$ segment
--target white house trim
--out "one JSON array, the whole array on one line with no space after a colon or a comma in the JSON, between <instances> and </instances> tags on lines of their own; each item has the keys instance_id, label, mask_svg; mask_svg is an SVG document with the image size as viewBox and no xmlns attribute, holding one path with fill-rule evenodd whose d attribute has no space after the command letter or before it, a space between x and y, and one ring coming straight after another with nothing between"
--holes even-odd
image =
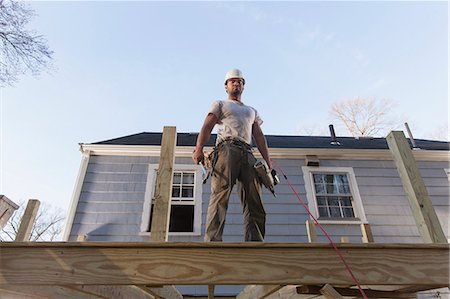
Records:
<instances>
[{"instance_id":1,"label":"white house trim","mask_svg":"<svg viewBox=\"0 0 450 299\"><path fill-rule=\"evenodd\" d=\"M269 148L271 158L303 158L307 155L316 155L320 159L333 159L344 160L348 159L355 160L393 160L392 155L389 150L363 149L342 149L337 146L334 148L307 148L303 149L291 148ZM93 144L81 144L82 151L89 151L95 155L119 155L142 156L159 156L161 147L148 145L115 145ZM426 150L414 150L413 155L417 161L450 161L450 151ZM195 146L177 146L175 150L176 157L191 157ZM255 156L259 158L261 157L258 151L255 148ZM203 149L207 152L212 150L212 147L206 147Z\"/></svg>"},{"instance_id":2,"label":"white house trim","mask_svg":"<svg viewBox=\"0 0 450 299\"><path fill-rule=\"evenodd\" d=\"M202 171L199 165L174 164L174 171L195 171L194 206L194 232L169 232L169 236L178 236L183 235L196 236L201 235L202 206ZM145 196L143 207L143 211L140 230L140 235L146 235L150 236L151 232L145 231L149 228L151 204L154 194L156 179L156 172L159 166L158 164L149 164Z\"/></svg>"},{"instance_id":3,"label":"white house trim","mask_svg":"<svg viewBox=\"0 0 450 299\"><path fill-rule=\"evenodd\" d=\"M355 175L352 167L314 167L302 166L303 177L305 182L306 195L308 202L308 207L311 212L314 216L320 223L339 224L358 224L367 223L367 221L360 194ZM321 220L317 218L319 214L313 185L312 172L329 173L344 173L348 174L349 183L354 202L354 211L359 221L349 220Z\"/></svg>"},{"instance_id":4,"label":"white house trim","mask_svg":"<svg viewBox=\"0 0 450 299\"><path fill-rule=\"evenodd\" d=\"M70 203L68 214L65 221L63 236L63 241L68 241L72 227L76 211L77 206L79 201L84 180L86 175L91 153L89 150L83 150L82 158L74 189L71 199L71 205Z\"/></svg>"}]
</instances>

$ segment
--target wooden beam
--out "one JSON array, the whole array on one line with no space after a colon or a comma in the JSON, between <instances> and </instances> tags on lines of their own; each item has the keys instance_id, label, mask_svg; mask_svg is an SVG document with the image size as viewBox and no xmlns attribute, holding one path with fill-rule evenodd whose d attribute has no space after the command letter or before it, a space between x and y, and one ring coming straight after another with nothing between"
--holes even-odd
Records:
<instances>
[{"instance_id":1,"label":"wooden beam","mask_svg":"<svg viewBox=\"0 0 450 299\"><path fill-rule=\"evenodd\" d=\"M374 242L373 235L371 229L370 224L366 223L364 223L360 225L362 234L362 242L365 243L372 243Z\"/></svg>"},{"instance_id":2,"label":"wooden beam","mask_svg":"<svg viewBox=\"0 0 450 299\"><path fill-rule=\"evenodd\" d=\"M263 299L283 288L285 286L279 285L249 285L235 298L238 299L255 299L253 298Z\"/></svg>"},{"instance_id":3,"label":"wooden beam","mask_svg":"<svg viewBox=\"0 0 450 299\"><path fill-rule=\"evenodd\" d=\"M421 236L425 243L447 243L447 240L433 206L413 155L405 136L402 131L392 131L386 138L389 147L393 157L403 184L403 187L410 203L411 209Z\"/></svg>"},{"instance_id":4,"label":"wooden beam","mask_svg":"<svg viewBox=\"0 0 450 299\"><path fill-rule=\"evenodd\" d=\"M19 206L10 200L10 199L3 195L0 195L0 230L5 226L7 222L14 212L16 210L20 207Z\"/></svg>"},{"instance_id":5,"label":"wooden beam","mask_svg":"<svg viewBox=\"0 0 450 299\"><path fill-rule=\"evenodd\" d=\"M208 299L214 299L214 295L215 285L208 285Z\"/></svg>"},{"instance_id":6,"label":"wooden beam","mask_svg":"<svg viewBox=\"0 0 450 299\"><path fill-rule=\"evenodd\" d=\"M306 226L307 230L308 238L309 243L316 243L317 241L317 235L315 222L312 220L306 220Z\"/></svg>"},{"instance_id":7,"label":"wooden beam","mask_svg":"<svg viewBox=\"0 0 450 299\"><path fill-rule=\"evenodd\" d=\"M176 133L176 127L165 126L163 132L159 166L156 181L151 228L151 242L163 242L168 241L168 234L169 228L171 199L173 176L173 170L175 158L175 149L177 136ZM166 298L171 299L182 298L182 296L174 286L168 285L160 288L148 288L149 293L150 292L158 298Z\"/></svg>"},{"instance_id":8,"label":"wooden beam","mask_svg":"<svg viewBox=\"0 0 450 299\"><path fill-rule=\"evenodd\" d=\"M368 298L415 298L417 297L416 293L402 293L395 291L385 291L366 289L364 291ZM322 287L318 286L305 285L297 287L297 294L321 294ZM362 297L362 296L359 290L355 288L340 288L334 287L334 290L338 292L340 296L357 297Z\"/></svg>"},{"instance_id":9,"label":"wooden beam","mask_svg":"<svg viewBox=\"0 0 450 299\"><path fill-rule=\"evenodd\" d=\"M22 241L29 241L31 236L32 230L34 223L35 219L37 215L40 204L40 201L36 199L30 199L28 202L27 206L21 220L17 235L16 236L15 241L21 242Z\"/></svg>"},{"instance_id":10,"label":"wooden beam","mask_svg":"<svg viewBox=\"0 0 450 299\"><path fill-rule=\"evenodd\" d=\"M173 168L175 155L176 135L176 127L171 127L165 126L163 132L159 166L156 181L151 228L151 240L155 242L168 241L168 235L170 216L170 202L173 178Z\"/></svg>"},{"instance_id":11,"label":"wooden beam","mask_svg":"<svg viewBox=\"0 0 450 299\"><path fill-rule=\"evenodd\" d=\"M325 298L330 299L343 299L343 297L329 284L325 284L320 290L320 292Z\"/></svg>"},{"instance_id":12,"label":"wooden beam","mask_svg":"<svg viewBox=\"0 0 450 299\"><path fill-rule=\"evenodd\" d=\"M75 286L74 289L81 291L83 291L101 298L122 299L131 299L129 298L138 299L154 299L155 297L148 292L144 290L137 286L129 285L118 285L114 286L108 285L83 285L81 286Z\"/></svg>"},{"instance_id":13,"label":"wooden beam","mask_svg":"<svg viewBox=\"0 0 450 299\"><path fill-rule=\"evenodd\" d=\"M14 298L27 299L25 298L34 299L62 298L69 299L104 299L105 297L95 295L90 293L64 286L60 286L24 285L0 285L0 298Z\"/></svg>"},{"instance_id":14,"label":"wooden beam","mask_svg":"<svg viewBox=\"0 0 450 299\"><path fill-rule=\"evenodd\" d=\"M138 286L138 287L152 295L155 299L163 298L164 299L182 299L183 297L181 293L177 290L175 286L169 285L165 285L167 286Z\"/></svg>"},{"instance_id":15,"label":"wooden beam","mask_svg":"<svg viewBox=\"0 0 450 299\"><path fill-rule=\"evenodd\" d=\"M313 284L352 285L353 281L329 244L279 243L261 243L257 242L237 243L178 243L174 242L152 243L62 242L1 242L0 247L0 284L77 285L97 284L104 285L173 285L280 284ZM336 244L355 275L363 285L448 285L450 244Z\"/></svg>"}]
</instances>

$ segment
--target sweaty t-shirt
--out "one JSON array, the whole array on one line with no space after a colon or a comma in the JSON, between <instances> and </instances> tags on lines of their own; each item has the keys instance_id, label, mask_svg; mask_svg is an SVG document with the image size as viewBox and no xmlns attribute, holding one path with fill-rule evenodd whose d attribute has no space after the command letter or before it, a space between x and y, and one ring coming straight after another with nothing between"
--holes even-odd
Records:
<instances>
[{"instance_id":1,"label":"sweaty t-shirt","mask_svg":"<svg viewBox=\"0 0 450 299\"><path fill-rule=\"evenodd\" d=\"M218 119L218 132L216 141L216 145L227 138L232 138L240 140L250 145L252 141L252 126L256 121L260 126L263 122L256 109L239 102L228 99L224 101L214 101L208 113L213 113Z\"/></svg>"}]
</instances>

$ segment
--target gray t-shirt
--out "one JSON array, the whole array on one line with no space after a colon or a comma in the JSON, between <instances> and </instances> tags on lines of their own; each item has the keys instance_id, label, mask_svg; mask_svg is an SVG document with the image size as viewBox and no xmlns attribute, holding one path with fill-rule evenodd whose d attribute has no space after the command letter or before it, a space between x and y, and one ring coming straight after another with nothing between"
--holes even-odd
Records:
<instances>
[{"instance_id":1,"label":"gray t-shirt","mask_svg":"<svg viewBox=\"0 0 450 299\"><path fill-rule=\"evenodd\" d=\"M213 113L218 119L218 132L216 141L216 145L226 138L232 138L240 140L248 144L252 144L252 126L256 121L260 126L263 122L256 109L239 102L228 99L224 101L214 101L208 113Z\"/></svg>"}]
</instances>

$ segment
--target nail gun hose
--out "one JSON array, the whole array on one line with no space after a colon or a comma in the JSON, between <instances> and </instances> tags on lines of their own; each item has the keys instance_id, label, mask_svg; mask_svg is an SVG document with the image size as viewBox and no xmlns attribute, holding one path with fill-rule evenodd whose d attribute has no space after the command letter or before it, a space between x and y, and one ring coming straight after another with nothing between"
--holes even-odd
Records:
<instances>
[{"instance_id":1,"label":"nail gun hose","mask_svg":"<svg viewBox=\"0 0 450 299\"><path fill-rule=\"evenodd\" d=\"M364 299L367 299L367 297L359 282L353 273L342 254L341 253L334 243L329 235L313 215L305 203L301 198L293 187L290 181L286 175L280 167L275 161L271 159L272 164L276 166L285 179L289 186L310 216L311 216L315 223L320 229L324 234L333 248L336 253L337 254L344 265L347 271L357 286L361 294Z\"/></svg>"}]
</instances>

